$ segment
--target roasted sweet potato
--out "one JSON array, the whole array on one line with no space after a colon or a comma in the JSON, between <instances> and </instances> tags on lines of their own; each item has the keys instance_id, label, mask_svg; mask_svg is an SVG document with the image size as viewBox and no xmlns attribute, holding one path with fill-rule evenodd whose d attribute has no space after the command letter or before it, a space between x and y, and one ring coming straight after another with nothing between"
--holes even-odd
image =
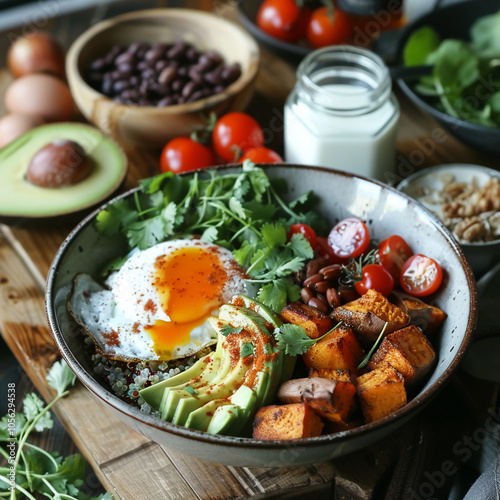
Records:
<instances>
[{"instance_id":1,"label":"roasted sweet potato","mask_svg":"<svg viewBox=\"0 0 500 500\"><path fill-rule=\"evenodd\" d=\"M350 370L341 369L319 368L311 368L309 371L309 377L314 378L324 378L334 380L338 382L352 382Z\"/></svg>"},{"instance_id":2,"label":"roasted sweet potato","mask_svg":"<svg viewBox=\"0 0 500 500\"><path fill-rule=\"evenodd\" d=\"M377 350L371 358L368 364L368 369L373 370L388 363L403 375L407 387L419 381L426 376L434 364L436 357L435 351L425 336L417 326L411 325L386 336Z\"/></svg>"},{"instance_id":3,"label":"roasted sweet potato","mask_svg":"<svg viewBox=\"0 0 500 500\"><path fill-rule=\"evenodd\" d=\"M404 385L404 378L396 369L389 365L387 365L382 368L376 369L366 373L358 378L355 382L362 412L367 423L373 422L381 419L393 413L405 405L407 401L406 391Z\"/></svg>"},{"instance_id":4,"label":"roasted sweet potato","mask_svg":"<svg viewBox=\"0 0 500 500\"><path fill-rule=\"evenodd\" d=\"M303 360L308 368L344 370L348 370L352 373L357 373L357 368L363 357L364 353L358 341L351 328L344 326L340 326L318 341L303 355Z\"/></svg>"},{"instance_id":5,"label":"roasted sweet potato","mask_svg":"<svg viewBox=\"0 0 500 500\"><path fill-rule=\"evenodd\" d=\"M338 321L342 321L356 332L362 344L366 346L371 346L376 341L386 322L388 323L385 331L385 335L389 334L408 325L411 317L400 308L388 301L388 299L378 292L370 288L368 292L359 298L340 307L335 308L331 315Z\"/></svg>"},{"instance_id":6,"label":"roasted sweet potato","mask_svg":"<svg viewBox=\"0 0 500 500\"><path fill-rule=\"evenodd\" d=\"M313 339L317 338L323 335L327 332L334 326L332 318L324 314L316 308L307 305L300 302L295 302L286 306L280 313L281 318L286 322L302 326L309 337Z\"/></svg>"},{"instance_id":7,"label":"roasted sweet potato","mask_svg":"<svg viewBox=\"0 0 500 500\"><path fill-rule=\"evenodd\" d=\"M346 425L347 420L356 405L356 390L354 386L351 382L337 382L331 379L321 378L304 378L300 379L295 379L285 382L280 388L277 395L278 399L285 403L291 403L306 402L321 416L331 421Z\"/></svg>"},{"instance_id":8,"label":"roasted sweet potato","mask_svg":"<svg viewBox=\"0 0 500 500\"><path fill-rule=\"evenodd\" d=\"M263 440L287 440L318 436L322 434L323 424L321 419L313 410L308 403L292 403L294 404L277 405L273 405L260 408L255 417L253 427L253 438Z\"/></svg>"},{"instance_id":9,"label":"roasted sweet potato","mask_svg":"<svg viewBox=\"0 0 500 500\"><path fill-rule=\"evenodd\" d=\"M438 307L428 304L416 297L410 295L403 292L398 291L393 294L397 297L396 304L404 310L410 317L410 324L418 326L427 336L432 335L447 318L447 314Z\"/></svg>"}]
</instances>

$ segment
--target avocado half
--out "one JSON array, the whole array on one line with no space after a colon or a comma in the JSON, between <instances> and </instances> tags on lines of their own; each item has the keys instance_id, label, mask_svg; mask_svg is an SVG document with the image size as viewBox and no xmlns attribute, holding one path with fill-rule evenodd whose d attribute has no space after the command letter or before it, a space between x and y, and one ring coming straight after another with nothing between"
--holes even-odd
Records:
<instances>
[{"instance_id":1,"label":"avocado half","mask_svg":"<svg viewBox=\"0 0 500 500\"><path fill-rule=\"evenodd\" d=\"M0 150L0 222L19 225L34 220L57 218L81 212L103 201L117 190L125 178L128 166L126 156L117 143L92 126L78 123L55 123L38 127L24 134ZM88 176L77 184L56 188L46 188L33 185L25 179L27 169L32 156L44 146L57 139L67 139L77 142L92 159L93 167Z\"/></svg>"}]
</instances>

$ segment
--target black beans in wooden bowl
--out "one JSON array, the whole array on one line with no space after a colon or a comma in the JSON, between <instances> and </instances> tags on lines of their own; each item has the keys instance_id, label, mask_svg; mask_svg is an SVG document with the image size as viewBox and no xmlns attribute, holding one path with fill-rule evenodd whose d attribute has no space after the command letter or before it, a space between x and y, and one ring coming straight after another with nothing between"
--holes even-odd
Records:
<instances>
[{"instance_id":1,"label":"black beans in wooden bowl","mask_svg":"<svg viewBox=\"0 0 500 500\"><path fill-rule=\"evenodd\" d=\"M131 105L163 107L178 104L193 102L220 93L242 75L240 63L226 64L220 54L213 50L202 51L182 39L171 43L157 43L135 42L126 47L115 44L104 56L92 61L86 73L86 80L97 91L123 104Z\"/></svg>"}]
</instances>

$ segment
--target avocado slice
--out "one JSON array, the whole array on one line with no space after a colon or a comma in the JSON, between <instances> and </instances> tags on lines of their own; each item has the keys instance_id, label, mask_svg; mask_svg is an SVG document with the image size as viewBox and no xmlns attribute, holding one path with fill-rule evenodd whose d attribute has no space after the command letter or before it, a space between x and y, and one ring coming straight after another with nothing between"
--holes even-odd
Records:
<instances>
[{"instance_id":1,"label":"avocado slice","mask_svg":"<svg viewBox=\"0 0 500 500\"><path fill-rule=\"evenodd\" d=\"M55 123L38 127L24 134L0 150L0 217L7 222L21 218L36 219L60 216L86 209L103 201L119 188L127 173L127 159L121 148L111 139L105 136L97 129L89 125L77 123ZM91 158L93 166L89 175L81 181L72 185L56 188L40 187L30 183L25 178L27 168L33 155L46 145L57 139L65 139L77 142Z\"/></svg>"},{"instance_id":2,"label":"avocado slice","mask_svg":"<svg viewBox=\"0 0 500 500\"><path fill-rule=\"evenodd\" d=\"M188 417L184 425L187 428L203 431L207 431L208 426L213 417L214 413L218 407L230 404L227 399L215 399L205 404L199 408L191 412Z\"/></svg>"},{"instance_id":3,"label":"avocado slice","mask_svg":"<svg viewBox=\"0 0 500 500\"><path fill-rule=\"evenodd\" d=\"M234 424L236 422L242 418L240 406L234 404L230 404L217 408L207 430L208 434L222 434L227 435L231 433L231 428Z\"/></svg>"}]
</instances>

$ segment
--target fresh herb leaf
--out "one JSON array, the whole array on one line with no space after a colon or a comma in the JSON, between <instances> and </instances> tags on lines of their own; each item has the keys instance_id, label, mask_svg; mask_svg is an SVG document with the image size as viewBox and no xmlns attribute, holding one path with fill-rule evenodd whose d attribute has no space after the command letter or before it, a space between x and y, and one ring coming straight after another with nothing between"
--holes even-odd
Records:
<instances>
[{"instance_id":1,"label":"fresh herb leaf","mask_svg":"<svg viewBox=\"0 0 500 500\"><path fill-rule=\"evenodd\" d=\"M175 175L171 172L165 172L153 177L139 180L139 184L143 192L148 194L152 194L158 191L162 188L162 185L166 179L170 179Z\"/></svg>"},{"instance_id":2,"label":"fresh herb leaf","mask_svg":"<svg viewBox=\"0 0 500 500\"><path fill-rule=\"evenodd\" d=\"M406 44L403 53L403 59L406 66L424 65L427 61L428 56L438 48L440 41L439 35L437 33L431 26L424 26L414 31Z\"/></svg>"},{"instance_id":3,"label":"fresh herb leaf","mask_svg":"<svg viewBox=\"0 0 500 500\"><path fill-rule=\"evenodd\" d=\"M192 386L188 385L184 387L184 391L191 395L191 396L195 396L197 393Z\"/></svg>"},{"instance_id":4,"label":"fresh herb leaf","mask_svg":"<svg viewBox=\"0 0 500 500\"><path fill-rule=\"evenodd\" d=\"M111 236L118 234L121 228L127 226L139 218L136 210L134 210L126 200L120 199L107 206L106 209L102 210L97 214L96 221L96 226L98 231L106 235Z\"/></svg>"},{"instance_id":5,"label":"fresh herb leaf","mask_svg":"<svg viewBox=\"0 0 500 500\"><path fill-rule=\"evenodd\" d=\"M246 343L242 344L240 352L240 357L243 358L254 354L254 347L252 343Z\"/></svg>"},{"instance_id":6,"label":"fresh herb leaf","mask_svg":"<svg viewBox=\"0 0 500 500\"><path fill-rule=\"evenodd\" d=\"M273 280L272 282L265 285L260 289L257 296L257 300L258 300L275 311L280 311L286 306L287 302L287 290L284 278L279 280Z\"/></svg>"},{"instance_id":7,"label":"fresh herb leaf","mask_svg":"<svg viewBox=\"0 0 500 500\"><path fill-rule=\"evenodd\" d=\"M142 250L149 248L155 245L160 241L164 239L166 235L164 222L162 216L156 216L152 218L134 222L128 225L127 236L132 247L137 247Z\"/></svg>"},{"instance_id":8,"label":"fresh herb leaf","mask_svg":"<svg viewBox=\"0 0 500 500\"><path fill-rule=\"evenodd\" d=\"M283 224L279 223L266 223L262 226L261 231L262 237L264 241L271 249L281 245L285 245L287 240L287 233L285 228Z\"/></svg>"},{"instance_id":9,"label":"fresh herb leaf","mask_svg":"<svg viewBox=\"0 0 500 500\"><path fill-rule=\"evenodd\" d=\"M314 252L309 242L302 233L294 233L290 241L289 245L291 249L295 255L304 259L312 259L314 256Z\"/></svg>"},{"instance_id":10,"label":"fresh herb leaf","mask_svg":"<svg viewBox=\"0 0 500 500\"><path fill-rule=\"evenodd\" d=\"M60 361L54 363L51 368L46 378L49 386L57 391L57 394L60 395L66 391L69 387L74 385L76 379L76 375L74 373L69 367L65 361L61 359Z\"/></svg>"},{"instance_id":11,"label":"fresh herb leaf","mask_svg":"<svg viewBox=\"0 0 500 500\"><path fill-rule=\"evenodd\" d=\"M0 441L8 441L13 438L18 437L26 424L26 418L23 413L15 412L15 418L14 416L15 423L12 429L12 417L8 415L3 416L0 422Z\"/></svg>"},{"instance_id":12,"label":"fresh herb leaf","mask_svg":"<svg viewBox=\"0 0 500 500\"><path fill-rule=\"evenodd\" d=\"M238 334L242 332L244 328L240 327L234 327L229 324L223 324L221 328L221 333L223 336L227 336L230 334Z\"/></svg>"},{"instance_id":13,"label":"fresh herb leaf","mask_svg":"<svg viewBox=\"0 0 500 500\"><path fill-rule=\"evenodd\" d=\"M28 393L24 399L23 404L23 412L28 422L32 422L38 418L38 420L35 426L35 430L39 432L43 431L45 429L51 429L54 425L49 413L44 412L45 404L35 393Z\"/></svg>"},{"instance_id":14,"label":"fresh herb leaf","mask_svg":"<svg viewBox=\"0 0 500 500\"><path fill-rule=\"evenodd\" d=\"M310 338L305 332L304 328L298 325L290 324L284 324L274 332L278 347L287 354L292 356L304 354L308 351L310 347L330 333L342 324L340 321L339 323L323 335L315 339Z\"/></svg>"}]
</instances>

